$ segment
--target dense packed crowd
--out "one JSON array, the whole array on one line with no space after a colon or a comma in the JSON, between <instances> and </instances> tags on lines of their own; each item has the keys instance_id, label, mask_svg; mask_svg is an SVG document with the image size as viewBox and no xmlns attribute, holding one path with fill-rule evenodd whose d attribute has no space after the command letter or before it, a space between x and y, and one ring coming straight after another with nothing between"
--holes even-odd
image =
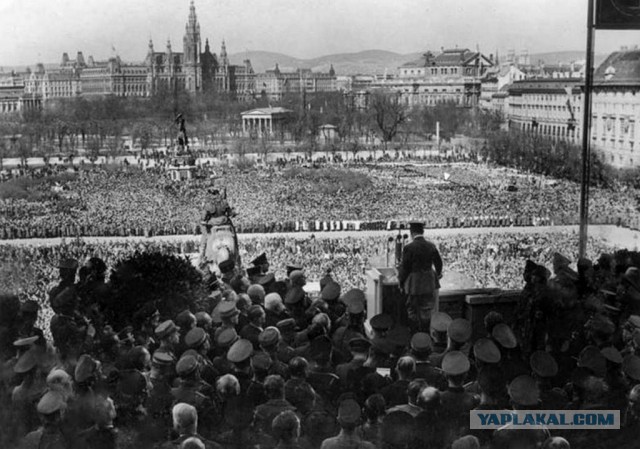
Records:
<instances>
[{"instance_id":1,"label":"dense packed crowd","mask_svg":"<svg viewBox=\"0 0 640 449\"><path fill-rule=\"evenodd\" d=\"M78 241L55 247L2 247L3 281L13 272L14 282L31 279L21 294L0 296L0 446L34 448L363 448L561 448L636 447L640 424L640 256L620 250L611 256L601 243L590 242L590 259L579 259L576 264L561 254L576 237L563 235L459 237L437 241L447 270L466 270L469 274L486 273L481 280L519 286L520 295L509 319L494 310L485 315L480 327L456 313L433 312L427 331L409 332L400 316L381 314L368 320L360 266L387 252L386 243L363 239L311 239L303 241L253 238L243 242L244 269L231 261L221 262L219 275L204 271L201 278L207 296L175 314L161 315L162 305L154 301L142 303L131 316L119 316L110 302L115 286L108 273L115 263L133 252L191 252L195 243L137 243L88 245ZM564 431L541 427L520 431L507 426L495 431L469 429L469 411L474 410L622 410L622 428L618 431ZM319 276L321 291L313 295L306 292L307 279ZM135 273L121 269L124 278L136 279ZM54 314L43 321L43 313L50 308Z\"/></svg>"},{"instance_id":2,"label":"dense packed crowd","mask_svg":"<svg viewBox=\"0 0 640 449\"><path fill-rule=\"evenodd\" d=\"M379 236L337 238L253 237L240 239L240 256L243 261L251 260L263 251L269 254L277 277L285 277L285 266L292 263L304 267L309 279L317 281L322 277L327 267L331 267L335 276L345 288L365 288L366 282L365 270L372 266L380 267L393 266L395 262L395 233L388 233L390 238ZM490 234L447 236L434 238L446 263L446 270L457 272L472 278L478 287L492 288L496 287L508 290L522 288L522 280L518 273L524 260L529 258L549 264L553 250L576 257L577 237L574 233L555 232L547 234ZM150 240L91 243L72 239L63 244L54 246L24 246L0 245L0 291L17 292L24 298L38 301L43 308L42 318L47 321L52 311L44 299L55 278L57 261L65 255L82 261L90 257L99 257L110 267L137 252L158 252L166 254L181 254L194 258L200 249L198 240L176 241L160 241ZM587 247L588 255L593 256L613 249L603 241L590 239Z\"/></svg>"},{"instance_id":3,"label":"dense packed crowd","mask_svg":"<svg viewBox=\"0 0 640 449\"><path fill-rule=\"evenodd\" d=\"M302 167L292 171L290 166L266 165L241 170L233 167L209 165L203 167L204 179L179 182L172 182L164 169L156 167L143 170L135 165L123 167L85 166L62 181L40 182L33 188L42 190L37 197L0 199L0 238L15 238L90 235L120 236L131 235L171 235L197 233L199 224L199 210L206 199L213 174L215 187L224 189L238 214L236 225L239 232L269 232L302 229L295 224L305 222L311 230L316 230L316 223L353 220L363 224L362 229L393 220L404 221L417 218L426 221L428 227L543 224L576 224L578 219L579 185L563 181L557 181L477 164L432 165L420 166L359 164L338 172L345 180L345 188L330 189L337 184L334 178L324 179L312 175L320 168ZM635 191L622 189L606 190L593 188L590 199L590 217L593 223L629 223L636 215ZM366 185L349 188L348 179L357 175L369 180Z\"/></svg>"}]
</instances>

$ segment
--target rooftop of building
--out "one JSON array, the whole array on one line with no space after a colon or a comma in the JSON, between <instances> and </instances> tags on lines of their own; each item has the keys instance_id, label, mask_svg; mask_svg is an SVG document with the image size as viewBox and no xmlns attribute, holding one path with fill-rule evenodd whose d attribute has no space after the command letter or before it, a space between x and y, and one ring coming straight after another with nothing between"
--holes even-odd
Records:
<instances>
[{"instance_id":1,"label":"rooftop of building","mask_svg":"<svg viewBox=\"0 0 640 449\"><path fill-rule=\"evenodd\" d=\"M633 85L640 86L640 50L631 50L629 51L620 51L612 53L596 70L594 76L594 85Z\"/></svg>"},{"instance_id":2,"label":"rooftop of building","mask_svg":"<svg viewBox=\"0 0 640 449\"><path fill-rule=\"evenodd\" d=\"M408 62L402 65L401 68L411 68L433 66L460 66L465 65L474 60L479 56L483 55L479 52L475 52L465 48L461 49L445 49L435 56L432 52L427 52L418 59L413 61Z\"/></svg>"},{"instance_id":3,"label":"rooftop of building","mask_svg":"<svg viewBox=\"0 0 640 449\"><path fill-rule=\"evenodd\" d=\"M281 107L269 107L267 108L258 108L242 112L241 113L242 116L253 115L261 115L259 116L267 115L271 115L288 114L294 111Z\"/></svg>"}]
</instances>

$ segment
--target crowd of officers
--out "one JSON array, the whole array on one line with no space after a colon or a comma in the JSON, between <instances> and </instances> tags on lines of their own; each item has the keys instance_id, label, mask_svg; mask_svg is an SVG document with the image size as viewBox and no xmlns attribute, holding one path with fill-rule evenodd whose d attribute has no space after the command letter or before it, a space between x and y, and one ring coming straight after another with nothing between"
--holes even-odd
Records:
<instances>
[{"instance_id":1,"label":"crowd of officers","mask_svg":"<svg viewBox=\"0 0 640 449\"><path fill-rule=\"evenodd\" d=\"M133 321L139 325L115 330L107 320L97 319L91 304L106 300L105 263L95 257L82 266L83 288L76 283L78 263L70 259L60 263L61 282L50 292L49 301L55 314L50 322L51 342L36 325L40 311L39 303L3 296L0 324L2 367L1 443L9 447L40 448L395 448L536 448L603 447L625 447L640 435L640 329L640 272L634 267L619 274L603 260L594 267L581 260L575 273L564 256L556 255L553 276L545 267L527 261L524 288L514 327L494 310L485 316L482 335L473 335L470 321L434 311L427 329L412 333L396 324L390 315L376 315L366 322L365 294L360 290L343 291L329 270L321 280L321 295L312 300L304 289L306 281L303 267L289 266L287 279L275 281L265 254L260 255L245 272L231 261L220 263L221 277L212 282L209 310L185 310L173 317L162 316L153 302L141 307ZM474 409L563 409L622 410L622 430L585 433L537 429L517 430L507 426L496 431L469 429L469 412ZM564 305L564 314L558 314L555 300ZM614 296L598 303L600 295Z\"/></svg>"}]
</instances>

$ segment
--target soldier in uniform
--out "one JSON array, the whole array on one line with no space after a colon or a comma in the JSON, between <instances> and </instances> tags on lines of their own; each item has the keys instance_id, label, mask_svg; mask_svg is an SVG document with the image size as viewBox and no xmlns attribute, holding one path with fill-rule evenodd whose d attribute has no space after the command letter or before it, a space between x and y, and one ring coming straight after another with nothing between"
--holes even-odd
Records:
<instances>
[{"instance_id":1,"label":"soldier in uniform","mask_svg":"<svg viewBox=\"0 0 640 449\"><path fill-rule=\"evenodd\" d=\"M232 279L236 276L235 266L235 262L230 259L222 261L217 265L221 273L220 281L222 290L232 289L231 284Z\"/></svg>"},{"instance_id":2,"label":"soldier in uniform","mask_svg":"<svg viewBox=\"0 0 640 449\"><path fill-rule=\"evenodd\" d=\"M477 390L480 396L480 402L474 410L500 410L509 408L509 400L507 395L506 382L501 368L496 364L487 364L478 369L476 380ZM485 445L492 439L493 430L473 429L470 431L474 435ZM479 349L480 352L485 349Z\"/></svg>"},{"instance_id":3,"label":"soldier in uniform","mask_svg":"<svg viewBox=\"0 0 640 449\"><path fill-rule=\"evenodd\" d=\"M337 321L345 314L346 310L345 304L339 300L341 292L341 288L339 284L333 281L329 281L321 290L321 299L328 305L328 314L332 322L332 326L336 327Z\"/></svg>"},{"instance_id":4,"label":"soldier in uniform","mask_svg":"<svg viewBox=\"0 0 640 449\"><path fill-rule=\"evenodd\" d=\"M275 325L281 334L281 338L278 344L278 357L280 361L288 364L291 359L299 353L292 347L295 337L296 321L292 318L287 318L280 321Z\"/></svg>"},{"instance_id":5,"label":"soldier in uniform","mask_svg":"<svg viewBox=\"0 0 640 449\"><path fill-rule=\"evenodd\" d=\"M292 316L295 320L296 324L299 329L304 329L307 325L308 317L307 319L306 311L311 304L311 303L306 293L303 288L306 283L306 277L302 271L296 270L291 273L290 276L291 287L287 293L284 301Z\"/></svg>"},{"instance_id":6,"label":"soldier in uniform","mask_svg":"<svg viewBox=\"0 0 640 449\"><path fill-rule=\"evenodd\" d=\"M77 357L90 347L92 340L95 335L95 330L84 317L80 315L77 311L78 298L74 287L67 287L56 295L52 303L52 308L56 313L52 318L50 324L50 330L56 347L59 353L62 363L70 366L74 365Z\"/></svg>"},{"instance_id":7,"label":"soldier in uniform","mask_svg":"<svg viewBox=\"0 0 640 449\"><path fill-rule=\"evenodd\" d=\"M349 351L348 344L351 339L358 338L364 338L366 334L364 327L365 315L365 298L364 293L359 289L352 289L343 296L342 300L346 305L346 314L338 321L339 326L333 334L332 339L338 362L349 361Z\"/></svg>"},{"instance_id":8,"label":"soldier in uniform","mask_svg":"<svg viewBox=\"0 0 640 449\"><path fill-rule=\"evenodd\" d=\"M252 380L253 374L251 370L250 358L253 353L253 345L248 340L242 339L238 339L229 349L227 356L227 360L233 364L233 374L239 382L241 394L246 398L247 389Z\"/></svg>"},{"instance_id":9,"label":"soldier in uniform","mask_svg":"<svg viewBox=\"0 0 640 449\"><path fill-rule=\"evenodd\" d=\"M69 287L73 287L75 284L76 273L78 268L78 263L75 259L69 258L65 258L60 261L58 266L60 278L60 282L49 292L49 303L52 304L54 298L66 288Z\"/></svg>"},{"instance_id":10,"label":"soldier in uniform","mask_svg":"<svg viewBox=\"0 0 640 449\"><path fill-rule=\"evenodd\" d=\"M257 275L260 277L268 274L270 266L265 252L256 257L251 263L254 267L258 268Z\"/></svg>"},{"instance_id":11,"label":"soldier in uniform","mask_svg":"<svg viewBox=\"0 0 640 449\"><path fill-rule=\"evenodd\" d=\"M410 228L412 242L404 247L401 264L398 270L398 280L400 291L407 296L406 306L413 331L428 330L432 310L437 309L435 298L436 282L442 275L443 264L439 253L435 245L424 238L424 223L412 222Z\"/></svg>"},{"instance_id":12,"label":"soldier in uniform","mask_svg":"<svg viewBox=\"0 0 640 449\"><path fill-rule=\"evenodd\" d=\"M216 355L212 361L213 367L222 375L229 374L233 372L234 367L232 363L226 359L228 350L239 338L233 326L225 329L216 335Z\"/></svg>"},{"instance_id":13,"label":"soldier in uniform","mask_svg":"<svg viewBox=\"0 0 640 449\"><path fill-rule=\"evenodd\" d=\"M221 326L216 329L214 333L214 339L217 343L218 336L226 329L234 328L238 325L240 312L237 308L235 302L231 301L222 301L217 307L217 311L219 315L222 322Z\"/></svg>"},{"instance_id":14,"label":"soldier in uniform","mask_svg":"<svg viewBox=\"0 0 640 449\"><path fill-rule=\"evenodd\" d=\"M62 421L66 407L66 403L61 393L50 391L43 395L37 405L37 409L42 421L42 427L26 435L23 440L21 446L26 449L37 449L41 448L56 449L68 449L72 443L64 434L62 430Z\"/></svg>"},{"instance_id":15,"label":"soldier in uniform","mask_svg":"<svg viewBox=\"0 0 640 449\"><path fill-rule=\"evenodd\" d=\"M260 268L258 267L250 267L246 269L247 277L248 278L250 283L252 284L256 284L259 280L261 276L260 275Z\"/></svg>"},{"instance_id":16,"label":"soldier in uniform","mask_svg":"<svg viewBox=\"0 0 640 449\"><path fill-rule=\"evenodd\" d=\"M267 401L266 393L264 386L264 382L272 365L272 361L269 355L263 352L258 351L253 354L250 365L253 377L247 389L247 396L250 402L257 406Z\"/></svg>"},{"instance_id":17,"label":"soldier in uniform","mask_svg":"<svg viewBox=\"0 0 640 449\"><path fill-rule=\"evenodd\" d=\"M430 329L430 335L433 342L432 348L433 348L431 355L429 357L429 361L436 367L440 367L442 359L447 351L448 343L448 338L447 331L449 326L452 321L451 317L447 314L443 312L434 312L431 318Z\"/></svg>"},{"instance_id":18,"label":"soldier in uniform","mask_svg":"<svg viewBox=\"0 0 640 449\"><path fill-rule=\"evenodd\" d=\"M428 334L420 332L413 335L410 341L410 351L409 355L415 360L416 368L415 378L425 379L429 385L436 387L440 390L444 390L447 385L446 379L439 368L437 368L428 360L431 353L432 345L432 341Z\"/></svg>"},{"instance_id":19,"label":"soldier in uniform","mask_svg":"<svg viewBox=\"0 0 640 449\"><path fill-rule=\"evenodd\" d=\"M11 402L16 424L12 430L18 435L22 436L37 427L38 423L38 416L36 410L36 406L45 389L45 383L37 368L43 353L40 349L32 344L28 350L21 354L13 368L14 373L21 378L21 383L13 389L11 396ZM39 337L33 337L29 340L37 339ZM16 343L22 343L19 339Z\"/></svg>"},{"instance_id":20,"label":"soldier in uniform","mask_svg":"<svg viewBox=\"0 0 640 449\"><path fill-rule=\"evenodd\" d=\"M249 309L248 316L249 323L242 328L240 332L240 337L249 341L252 343L254 350L258 350L260 346L259 341L259 336L263 331L263 325L264 327L266 317L264 309L258 305L253 305Z\"/></svg>"},{"instance_id":21,"label":"soldier in uniform","mask_svg":"<svg viewBox=\"0 0 640 449\"><path fill-rule=\"evenodd\" d=\"M491 443L491 448L501 449L539 447L550 437L549 430L541 426L535 428L525 429L514 429L509 424L495 431ZM528 375L523 375L514 379L508 386L508 391L513 410L533 410L540 407L540 401L539 390L536 381Z\"/></svg>"},{"instance_id":22,"label":"soldier in uniform","mask_svg":"<svg viewBox=\"0 0 640 449\"><path fill-rule=\"evenodd\" d=\"M371 359L371 364L375 367L391 368L394 363L393 357L398 346L386 335L393 326L393 318L387 314L379 314L372 317L369 321L373 334L371 339L372 349L370 355Z\"/></svg>"},{"instance_id":23,"label":"soldier in uniform","mask_svg":"<svg viewBox=\"0 0 640 449\"><path fill-rule=\"evenodd\" d=\"M195 327L186 334L185 339L186 348L197 352L197 357L199 365L199 369L202 379L212 386L220 373L216 370L209 358L209 354L211 347L209 336L205 330L200 327Z\"/></svg>"},{"instance_id":24,"label":"soldier in uniform","mask_svg":"<svg viewBox=\"0 0 640 449\"><path fill-rule=\"evenodd\" d=\"M205 424L203 428L211 431L220 420L218 409L212 399L214 394L214 390L212 386L201 379L199 372L200 368L198 360L195 356L189 355L183 355L176 365L176 371L179 377L179 385L171 390L174 404L181 403L186 403L195 407Z\"/></svg>"},{"instance_id":25,"label":"soldier in uniform","mask_svg":"<svg viewBox=\"0 0 640 449\"><path fill-rule=\"evenodd\" d=\"M470 351L470 347L469 340L471 336L471 323L467 320L463 318L457 318L450 323L447 329L448 343L448 351L456 350L462 352L468 356Z\"/></svg>"},{"instance_id":26,"label":"soldier in uniform","mask_svg":"<svg viewBox=\"0 0 640 449\"><path fill-rule=\"evenodd\" d=\"M348 344L351 356L351 361L336 366L336 374L340 379L342 387L344 391L354 391L348 387L352 387L354 386L349 384L350 379L355 381L358 376L356 374L364 365L364 364L367 359L369 350L371 346L370 342L364 338L360 337L357 337L350 340Z\"/></svg>"},{"instance_id":27,"label":"soldier in uniform","mask_svg":"<svg viewBox=\"0 0 640 449\"><path fill-rule=\"evenodd\" d=\"M173 366L177 362L177 358L175 354L175 351L179 343L179 334L180 328L171 320L167 320L157 326L155 330L155 334L160 343L159 348L154 353L154 358L156 353L165 353L173 362Z\"/></svg>"},{"instance_id":28,"label":"soldier in uniform","mask_svg":"<svg viewBox=\"0 0 640 449\"><path fill-rule=\"evenodd\" d=\"M530 357L530 362L532 377L537 380L542 408L548 410L560 410L565 408L568 404L568 398L566 392L562 389L554 387L554 379L558 373L558 365L552 355L543 351L534 351Z\"/></svg>"},{"instance_id":29,"label":"soldier in uniform","mask_svg":"<svg viewBox=\"0 0 640 449\"><path fill-rule=\"evenodd\" d=\"M337 436L327 439L322 442L321 449L376 449L372 443L362 440L355 430L361 421L361 410L359 404L350 398L341 402L338 411L338 420L341 430Z\"/></svg>"},{"instance_id":30,"label":"soldier in uniform","mask_svg":"<svg viewBox=\"0 0 640 449\"><path fill-rule=\"evenodd\" d=\"M492 332L492 337L494 341L500 349L501 355L501 359L500 363L509 381L520 375L530 373L530 367L524 362L520 356L517 340L514 333L506 323L501 323L494 326Z\"/></svg>"},{"instance_id":31,"label":"soldier in uniform","mask_svg":"<svg viewBox=\"0 0 640 449\"><path fill-rule=\"evenodd\" d=\"M468 433L469 427L469 411L477 407L480 402L480 398L476 395L465 391L463 385L470 368L470 363L467 357L462 352L456 351L451 351L446 353L442 360L442 369L447 379L448 385L447 390L441 393L441 399L442 406L441 413L442 419L448 427L449 442L461 435Z\"/></svg>"},{"instance_id":32,"label":"soldier in uniform","mask_svg":"<svg viewBox=\"0 0 640 449\"><path fill-rule=\"evenodd\" d=\"M277 327L268 327L263 331L262 331L258 337L259 348L270 357L272 363L269 369L269 375L279 375L283 378L288 378L288 366L278 358L278 347L281 340L280 332Z\"/></svg>"}]
</instances>

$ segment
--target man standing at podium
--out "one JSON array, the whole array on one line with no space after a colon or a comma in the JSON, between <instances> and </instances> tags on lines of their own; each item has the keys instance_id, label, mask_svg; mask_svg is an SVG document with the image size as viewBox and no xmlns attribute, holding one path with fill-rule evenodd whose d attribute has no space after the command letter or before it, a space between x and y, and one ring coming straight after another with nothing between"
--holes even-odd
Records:
<instances>
[{"instance_id":1,"label":"man standing at podium","mask_svg":"<svg viewBox=\"0 0 640 449\"><path fill-rule=\"evenodd\" d=\"M412 332L423 331L428 332L432 310L437 307L436 302L436 296L439 285L438 279L442 277L443 262L435 245L424 238L424 224L420 222L409 222L412 242L406 245L403 250L401 264L398 270L398 281L400 292L407 295L406 305Z\"/></svg>"}]
</instances>

